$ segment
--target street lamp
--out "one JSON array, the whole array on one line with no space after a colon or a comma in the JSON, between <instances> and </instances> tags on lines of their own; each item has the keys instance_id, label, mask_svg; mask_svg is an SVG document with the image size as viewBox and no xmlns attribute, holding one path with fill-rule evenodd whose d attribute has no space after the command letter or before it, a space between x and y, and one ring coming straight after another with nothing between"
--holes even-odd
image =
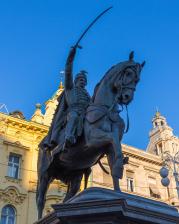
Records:
<instances>
[{"instance_id":1,"label":"street lamp","mask_svg":"<svg viewBox=\"0 0 179 224\"><path fill-rule=\"evenodd\" d=\"M179 199L179 151L172 156L169 151L165 151L163 154L163 166L160 170L160 174L162 178L161 182L163 186L165 186L167 187L170 183L168 176L169 172L169 169L172 170L173 175L175 179L177 192Z\"/></svg>"}]
</instances>

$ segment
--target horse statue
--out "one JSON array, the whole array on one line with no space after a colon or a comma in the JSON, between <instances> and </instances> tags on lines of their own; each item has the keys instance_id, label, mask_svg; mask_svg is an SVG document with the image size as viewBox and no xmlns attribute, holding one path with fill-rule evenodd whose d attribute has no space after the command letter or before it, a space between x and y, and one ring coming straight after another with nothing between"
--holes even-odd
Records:
<instances>
[{"instance_id":1,"label":"horse statue","mask_svg":"<svg viewBox=\"0 0 179 224\"><path fill-rule=\"evenodd\" d=\"M74 145L68 147L67 150L62 150L65 139L65 124L58 134L58 144L54 147L53 151L45 150L41 144L39 148L38 163L38 178L36 199L38 211L38 218L42 217L45 201L46 193L51 182L55 179L60 180L68 186L66 195L64 202L71 198L79 191L83 175L85 176L85 189L87 185L88 178L91 172L91 167L98 163L102 157L107 156L108 163L113 181L113 186L115 191L120 191L119 179L122 179L123 173L123 167L126 162L126 158L123 157L121 146L121 141L125 127L125 123L118 113L120 113L119 106L128 105L133 99L136 86L140 79L140 74L145 62L141 63L141 64L134 61L134 53L131 52L127 61L121 62L111 67L105 74L99 83L95 87L93 96L85 114L82 134Z\"/></svg>"}]
</instances>

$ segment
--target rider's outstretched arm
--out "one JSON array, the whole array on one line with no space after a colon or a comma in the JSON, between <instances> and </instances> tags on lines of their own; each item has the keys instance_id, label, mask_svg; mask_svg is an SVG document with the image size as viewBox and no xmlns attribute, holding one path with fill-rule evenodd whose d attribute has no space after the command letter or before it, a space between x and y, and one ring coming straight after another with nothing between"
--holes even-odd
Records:
<instances>
[{"instance_id":1,"label":"rider's outstretched arm","mask_svg":"<svg viewBox=\"0 0 179 224\"><path fill-rule=\"evenodd\" d=\"M76 52L76 47L72 47L70 51L66 62L65 69L65 89L71 89L73 86L73 63Z\"/></svg>"}]
</instances>

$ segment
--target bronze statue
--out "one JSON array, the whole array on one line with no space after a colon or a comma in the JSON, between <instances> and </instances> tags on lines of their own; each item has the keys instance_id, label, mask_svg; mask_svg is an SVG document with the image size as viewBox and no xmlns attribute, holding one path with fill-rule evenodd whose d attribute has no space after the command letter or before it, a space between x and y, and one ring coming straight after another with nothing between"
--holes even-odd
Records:
<instances>
[{"instance_id":1,"label":"bronze statue","mask_svg":"<svg viewBox=\"0 0 179 224\"><path fill-rule=\"evenodd\" d=\"M58 99L59 103L56 110L52 123L47 136L42 141L39 146L38 167L38 179L36 199L38 211L38 217L41 218L45 202L45 197L49 184L55 179L59 180L67 184L68 188L64 201L66 201L75 195L79 191L81 182L83 175L85 176L85 189L87 186L87 182L91 171L91 167L98 163L101 165L100 160L106 154L109 165L113 181L114 190L120 191L119 180L123 175L123 165L126 163L127 159L123 157L121 146L121 141L124 131L125 125L123 120L120 116L119 106L128 105L133 99L136 86L140 79L140 75L144 62L141 64L134 61L134 55L132 51L128 60L117 64L110 68L103 77L100 82L96 85L92 100L85 89L87 79L84 71L80 72L73 83L72 74L73 61L79 41L77 41L77 44L71 49L66 63L65 74L65 89ZM83 34L79 40L84 36Z\"/></svg>"},{"instance_id":2,"label":"bronze statue","mask_svg":"<svg viewBox=\"0 0 179 224\"><path fill-rule=\"evenodd\" d=\"M87 179L89 175L91 167L97 163L106 154L110 168L114 186L114 190L120 190L119 181L123 175L123 170L124 160L121 148L121 141L125 127L123 119L119 115L118 105L127 105L132 101L136 86L140 78L140 73L144 63L140 64L135 62L133 59L133 53L131 53L128 61L122 62L110 68L101 80L96 86L94 92L91 102L87 108L84 120L82 135L70 146L66 146L67 150L63 151L63 148L65 143L68 124L66 120L68 114L67 110L62 110L65 108L64 93L62 93L60 102L57 108L51 127L47 136L40 144L38 162L38 175L37 198L37 203L39 218L41 217L44 206L46 192L50 183L55 179L59 179L60 180L68 185L68 190L64 201L66 201L77 193L80 187L83 174L85 174ZM53 149L51 154L49 150L43 150L48 147ZM55 125L57 121L60 125Z\"/></svg>"}]
</instances>

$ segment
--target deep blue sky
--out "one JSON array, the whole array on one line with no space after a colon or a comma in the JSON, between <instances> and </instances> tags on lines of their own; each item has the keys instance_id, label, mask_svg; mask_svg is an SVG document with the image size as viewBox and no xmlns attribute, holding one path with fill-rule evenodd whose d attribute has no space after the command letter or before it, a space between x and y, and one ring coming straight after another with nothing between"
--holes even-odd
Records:
<instances>
[{"instance_id":1,"label":"deep blue sky","mask_svg":"<svg viewBox=\"0 0 179 224\"><path fill-rule=\"evenodd\" d=\"M94 86L106 71L110 67L120 61L126 60L130 51L135 50L135 59L140 62L145 59L147 63L142 73L141 80L137 88L134 100L129 107L130 119L130 128L129 133L125 135L123 142L140 148L145 149L148 142L148 134L151 127L151 120L155 112L157 107L164 116L166 116L168 122L173 129L175 134L179 134L179 108L178 104L179 100L179 29L179 1L175 0L107 0L52 0L39 0L23 1L5 0L0 2L0 64L1 86L0 103L5 103L9 111L20 109L28 119L32 116L35 106L37 102L43 103L52 96L58 87L60 79L59 71L63 70L67 54L69 49L75 42L83 30L96 15L109 6L113 5L115 7L101 19L98 22L89 32L82 42L83 49L79 50L75 61L74 72L75 73L82 69L89 71L89 80L88 89L92 95Z\"/></svg>"}]
</instances>

